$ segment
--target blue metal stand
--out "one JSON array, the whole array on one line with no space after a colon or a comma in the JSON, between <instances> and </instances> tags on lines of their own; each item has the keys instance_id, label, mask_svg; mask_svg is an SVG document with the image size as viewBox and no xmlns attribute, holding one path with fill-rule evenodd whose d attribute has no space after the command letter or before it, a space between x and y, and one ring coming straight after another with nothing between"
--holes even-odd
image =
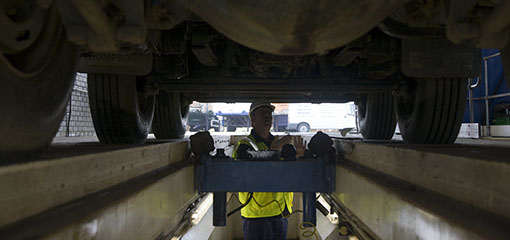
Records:
<instances>
[{"instance_id":1,"label":"blue metal stand","mask_svg":"<svg viewBox=\"0 0 510 240\"><path fill-rule=\"evenodd\" d=\"M227 208L227 202L226 197L227 193L225 192L216 192L214 193L213 194L213 226L226 226L227 212L226 214Z\"/></svg>"},{"instance_id":2,"label":"blue metal stand","mask_svg":"<svg viewBox=\"0 0 510 240\"><path fill-rule=\"evenodd\" d=\"M306 227L314 227L306 223L308 222L313 224L316 225L316 193L314 192L304 192L303 194L302 192L303 204L303 224L304 222Z\"/></svg>"},{"instance_id":3,"label":"blue metal stand","mask_svg":"<svg viewBox=\"0 0 510 240\"><path fill-rule=\"evenodd\" d=\"M214 192L213 215L214 226L226 226L226 192L303 192L304 213L303 218L303 222L309 222L316 224L315 192L331 193L334 188L335 171L334 164L324 157L301 159L294 161L235 161L233 158L204 156L197 166L196 171L198 190L200 192Z\"/></svg>"},{"instance_id":4,"label":"blue metal stand","mask_svg":"<svg viewBox=\"0 0 510 240\"><path fill-rule=\"evenodd\" d=\"M301 159L297 161L235 161L234 159L224 157L220 158L207 156L202 158L201 162L197 167L198 192L318 192L331 193L334 187L334 179L335 169L333 163L327 161L326 158L308 159Z\"/></svg>"}]
</instances>

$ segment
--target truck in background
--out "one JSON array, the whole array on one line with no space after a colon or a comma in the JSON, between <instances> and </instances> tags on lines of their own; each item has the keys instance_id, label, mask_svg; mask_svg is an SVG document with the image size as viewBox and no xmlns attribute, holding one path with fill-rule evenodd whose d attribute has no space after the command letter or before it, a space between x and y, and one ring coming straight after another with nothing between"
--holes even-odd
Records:
<instances>
[{"instance_id":1,"label":"truck in background","mask_svg":"<svg viewBox=\"0 0 510 240\"><path fill-rule=\"evenodd\" d=\"M289 104L288 115L288 123L287 130L291 131L306 132L310 131L312 129L337 129L356 128L356 117L355 106L353 102L340 104L336 103L324 103L320 104L304 103L293 103Z\"/></svg>"},{"instance_id":2,"label":"truck in background","mask_svg":"<svg viewBox=\"0 0 510 240\"><path fill-rule=\"evenodd\" d=\"M237 127L244 127L248 130L251 125L249 115L249 111L250 103L214 103L215 115L221 117L221 125L229 132L237 131L236 130Z\"/></svg>"},{"instance_id":3,"label":"truck in background","mask_svg":"<svg viewBox=\"0 0 510 240\"><path fill-rule=\"evenodd\" d=\"M191 110L189 113L187 121L187 125L189 126L189 131L193 132L200 131L207 131L212 129L216 132L220 132L220 121L216 115L211 111L209 111L205 113L199 110Z\"/></svg>"}]
</instances>

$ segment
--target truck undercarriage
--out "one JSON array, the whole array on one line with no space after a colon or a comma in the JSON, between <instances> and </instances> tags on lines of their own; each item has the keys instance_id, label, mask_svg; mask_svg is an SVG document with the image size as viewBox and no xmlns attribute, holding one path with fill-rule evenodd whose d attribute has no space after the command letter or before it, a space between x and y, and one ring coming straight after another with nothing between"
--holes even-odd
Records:
<instances>
[{"instance_id":1,"label":"truck undercarriage","mask_svg":"<svg viewBox=\"0 0 510 240\"><path fill-rule=\"evenodd\" d=\"M32 159L49 144L64 113L76 70L88 73L90 105L96 131L101 142L137 144L143 143L151 127L157 138L181 138L184 133L184 124L191 101L250 101L256 98L265 98L275 102L342 102L355 101L358 106L359 123L364 139L389 139L398 123L404 139L410 143L452 143L456 138L464 108L467 80L480 74L481 65L480 48L501 48L505 68L509 70L510 2L497 0L418 0L304 1L203 1L199 0L185 1L162 0L158 1L126 0L88 1L83 0L31 1L3 0L0 5L0 84L0 106L3 112L0 118L0 156L28 160Z\"/></svg>"}]
</instances>

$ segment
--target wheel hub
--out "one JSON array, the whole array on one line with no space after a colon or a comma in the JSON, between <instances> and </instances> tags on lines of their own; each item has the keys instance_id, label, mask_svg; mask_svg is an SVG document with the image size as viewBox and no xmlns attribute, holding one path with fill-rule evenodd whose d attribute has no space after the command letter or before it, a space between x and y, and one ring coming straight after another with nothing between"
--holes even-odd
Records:
<instances>
[{"instance_id":1,"label":"wheel hub","mask_svg":"<svg viewBox=\"0 0 510 240\"><path fill-rule=\"evenodd\" d=\"M30 78L42 72L49 64L53 56L63 29L57 12L55 7L43 6L38 5L34 2L45 2L43 1L23 1L20 3L4 3L0 7L0 33L0 63L9 69L11 73L21 78Z\"/></svg>"},{"instance_id":2,"label":"wheel hub","mask_svg":"<svg viewBox=\"0 0 510 240\"><path fill-rule=\"evenodd\" d=\"M47 7L39 5L38 2L45 2L43 1L11 1L7 3L3 3L0 7L0 32L2 33L0 36L0 51L5 54L15 54L28 48L33 44L39 36L43 28L46 21L45 20L49 11Z\"/></svg>"}]
</instances>

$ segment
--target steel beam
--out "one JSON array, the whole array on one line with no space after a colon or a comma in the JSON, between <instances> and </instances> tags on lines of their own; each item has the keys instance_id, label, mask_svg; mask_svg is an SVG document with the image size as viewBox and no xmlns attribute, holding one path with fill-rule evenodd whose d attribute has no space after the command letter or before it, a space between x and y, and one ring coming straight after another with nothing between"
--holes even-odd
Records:
<instances>
[{"instance_id":1,"label":"steel beam","mask_svg":"<svg viewBox=\"0 0 510 240\"><path fill-rule=\"evenodd\" d=\"M334 165L324 158L300 160L296 161L235 161L231 158L222 158L204 157L197 169L198 192L323 192L330 193L334 186Z\"/></svg>"},{"instance_id":2,"label":"steel beam","mask_svg":"<svg viewBox=\"0 0 510 240\"><path fill-rule=\"evenodd\" d=\"M261 78L205 77L203 78L189 78L176 80L160 81L156 82L159 87L167 91L190 92L225 92L248 93L273 93L277 92L296 93L308 92L306 93L319 92L323 93L327 92L334 93L345 92L378 91L391 90L393 87L393 82L384 80L374 80L346 77L340 78Z\"/></svg>"},{"instance_id":3,"label":"steel beam","mask_svg":"<svg viewBox=\"0 0 510 240\"><path fill-rule=\"evenodd\" d=\"M231 158L203 156L196 170L196 174L199 192L214 192L213 215L213 221L215 226L226 226L226 192L303 192L303 222L307 222L315 225L316 221L315 192L331 193L334 186L334 164L323 157L315 159L302 159L295 161L236 161Z\"/></svg>"},{"instance_id":4,"label":"steel beam","mask_svg":"<svg viewBox=\"0 0 510 240\"><path fill-rule=\"evenodd\" d=\"M317 217L316 212L317 211L316 206L316 193L314 192L304 192L303 195L303 207L304 211L303 216L303 223L308 227L313 227L308 224L309 223L313 223L315 226Z\"/></svg>"},{"instance_id":5,"label":"steel beam","mask_svg":"<svg viewBox=\"0 0 510 240\"><path fill-rule=\"evenodd\" d=\"M187 142L182 141L173 143L155 144L137 147L123 145L109 146L99 145L66 146L50 148L47 153L41 156L45 160L21 164L0 167L0 213L0 226L8 224L86 195L128 180L132 178L182 160L186 159L189 155Z\"/></svg>"},{"instance_id":6,"label":"steel beam","mask_svg":"<svg viewBox=\"0 0 510 240\"><path fill-rule=\"evenodd\" d=\"M196 194L193 184L193 168L187 163L176 163L170 166L163 168L128 181L75 200L12 224L0 228L0 239L33 239L43 237L50 239L71 239L77 233L84 238L97 239L149 239L157 235L167 235L180 225L181 220L186 213L187 206L193 202Z\"/></svg>"},{"instance_id":7,"label":"steel beam","mask_svg":"<svg viewBox=\"0 0 510 240\"><path fill-rule=\"evenodd\" d=\"M251 102L253 99L262 98L266 99L271 102L288 103L321 103L325 102L330 103L344 103L356 100L357 94L351 93L314 93L306 92L295 94L297 93L287 93L283 92L275 93L249 93L227 92L192 92L186 94L189 98L201 102Z\"/></svg>"},{"instance_id":8,"label":"steel beam","mask_svg":"<svg viewBox=\"0 0 510 240\"><path fill-rule=\"evenodd\" d=\"M336 187L332 195L337 206L337 210L363 233L377 239L507 239L510 234L510 221L507 215L508 207L509 189L505 184L510 173L509 162L506 156L508 149L457 145L438 146L422 145L406 145L396 142L369 142L342 140L336 140L335 144L339 157L336 169Z\"/></svg>"},{"instance_id":9,"label":"steel beam","mask_svg":"<svg viewBox=\"0 0 510 240\"><path fill-rule=\"evenodd\" d=\"M95 145L69 146L50 148L48 153L42 156L43 160L24 164L0 167L0 206L1 210L0 239L31 239L51 236L50 239L70 239L77 234L96 239L139 239L150 238L157 234L168 232L176 224L174 219L180 220L181 212L196 194L193 183L193 169L188 161L188 142L180 142L153 144L137 147L120 145L114 146Z\"/></svg>"},{"instance_id":10,"label":"steel beam","mask_svg":"<svg viewBox=\"0 0 510 240\"><path fill-rule=\"evenodd\" d=\"M214 193L213 194L213 225L216 226L226 226L227 218L227 212L226 214L227 208L227 196L226 198L227 193L225 192L216 192Z\"/></svg>"},{"instance_id":11,"label":"steel beam","mask_svg":"<svg viewBox=\"0 0 510 240\"><path fill-rule=\"evenodd\" d=\"M106 207L90 212L87 217L70 223L67 227L60 229L52 234L47 236L47 239L62 240L73 239L78 235L82 239L151 239L163 238L170 235L181 225L188 214L187 207L194 201L197 196L193 184L193 167L187 167L165 177L141 190Z\"/></svg>"},{"instance_id":12,"label":"steel beam","mask_svg":"<svg viewBox=\"0 0 510 240\"><path fill-rule=\"evenodd\" d=\"M363 229L363 233L374 239L507 239L510 234L509 221L473 209L460 203L441 196L424 191L408 185L397 184L384 178L380 178L349 167L337 166L337 186L333 195L340 208L345 208L349 221L353 224L359 224L356 228Z\"/></svg>"},{"instance_id":13,"label":"steel beam","mask_svg":"<svg viewBox=\"0 0 510 240\"><path fill-rule=\"evenodd\" d=\"M508 157L509 148L484 146L448 145L439 146L433 145L408 145L401 142L375 142L336 140L335 146L342 161L350 162L416 185L485 210L495 214L510 218L510 188L502 182L510 182L510 161Z\"/></svg>"}]
</instances>

